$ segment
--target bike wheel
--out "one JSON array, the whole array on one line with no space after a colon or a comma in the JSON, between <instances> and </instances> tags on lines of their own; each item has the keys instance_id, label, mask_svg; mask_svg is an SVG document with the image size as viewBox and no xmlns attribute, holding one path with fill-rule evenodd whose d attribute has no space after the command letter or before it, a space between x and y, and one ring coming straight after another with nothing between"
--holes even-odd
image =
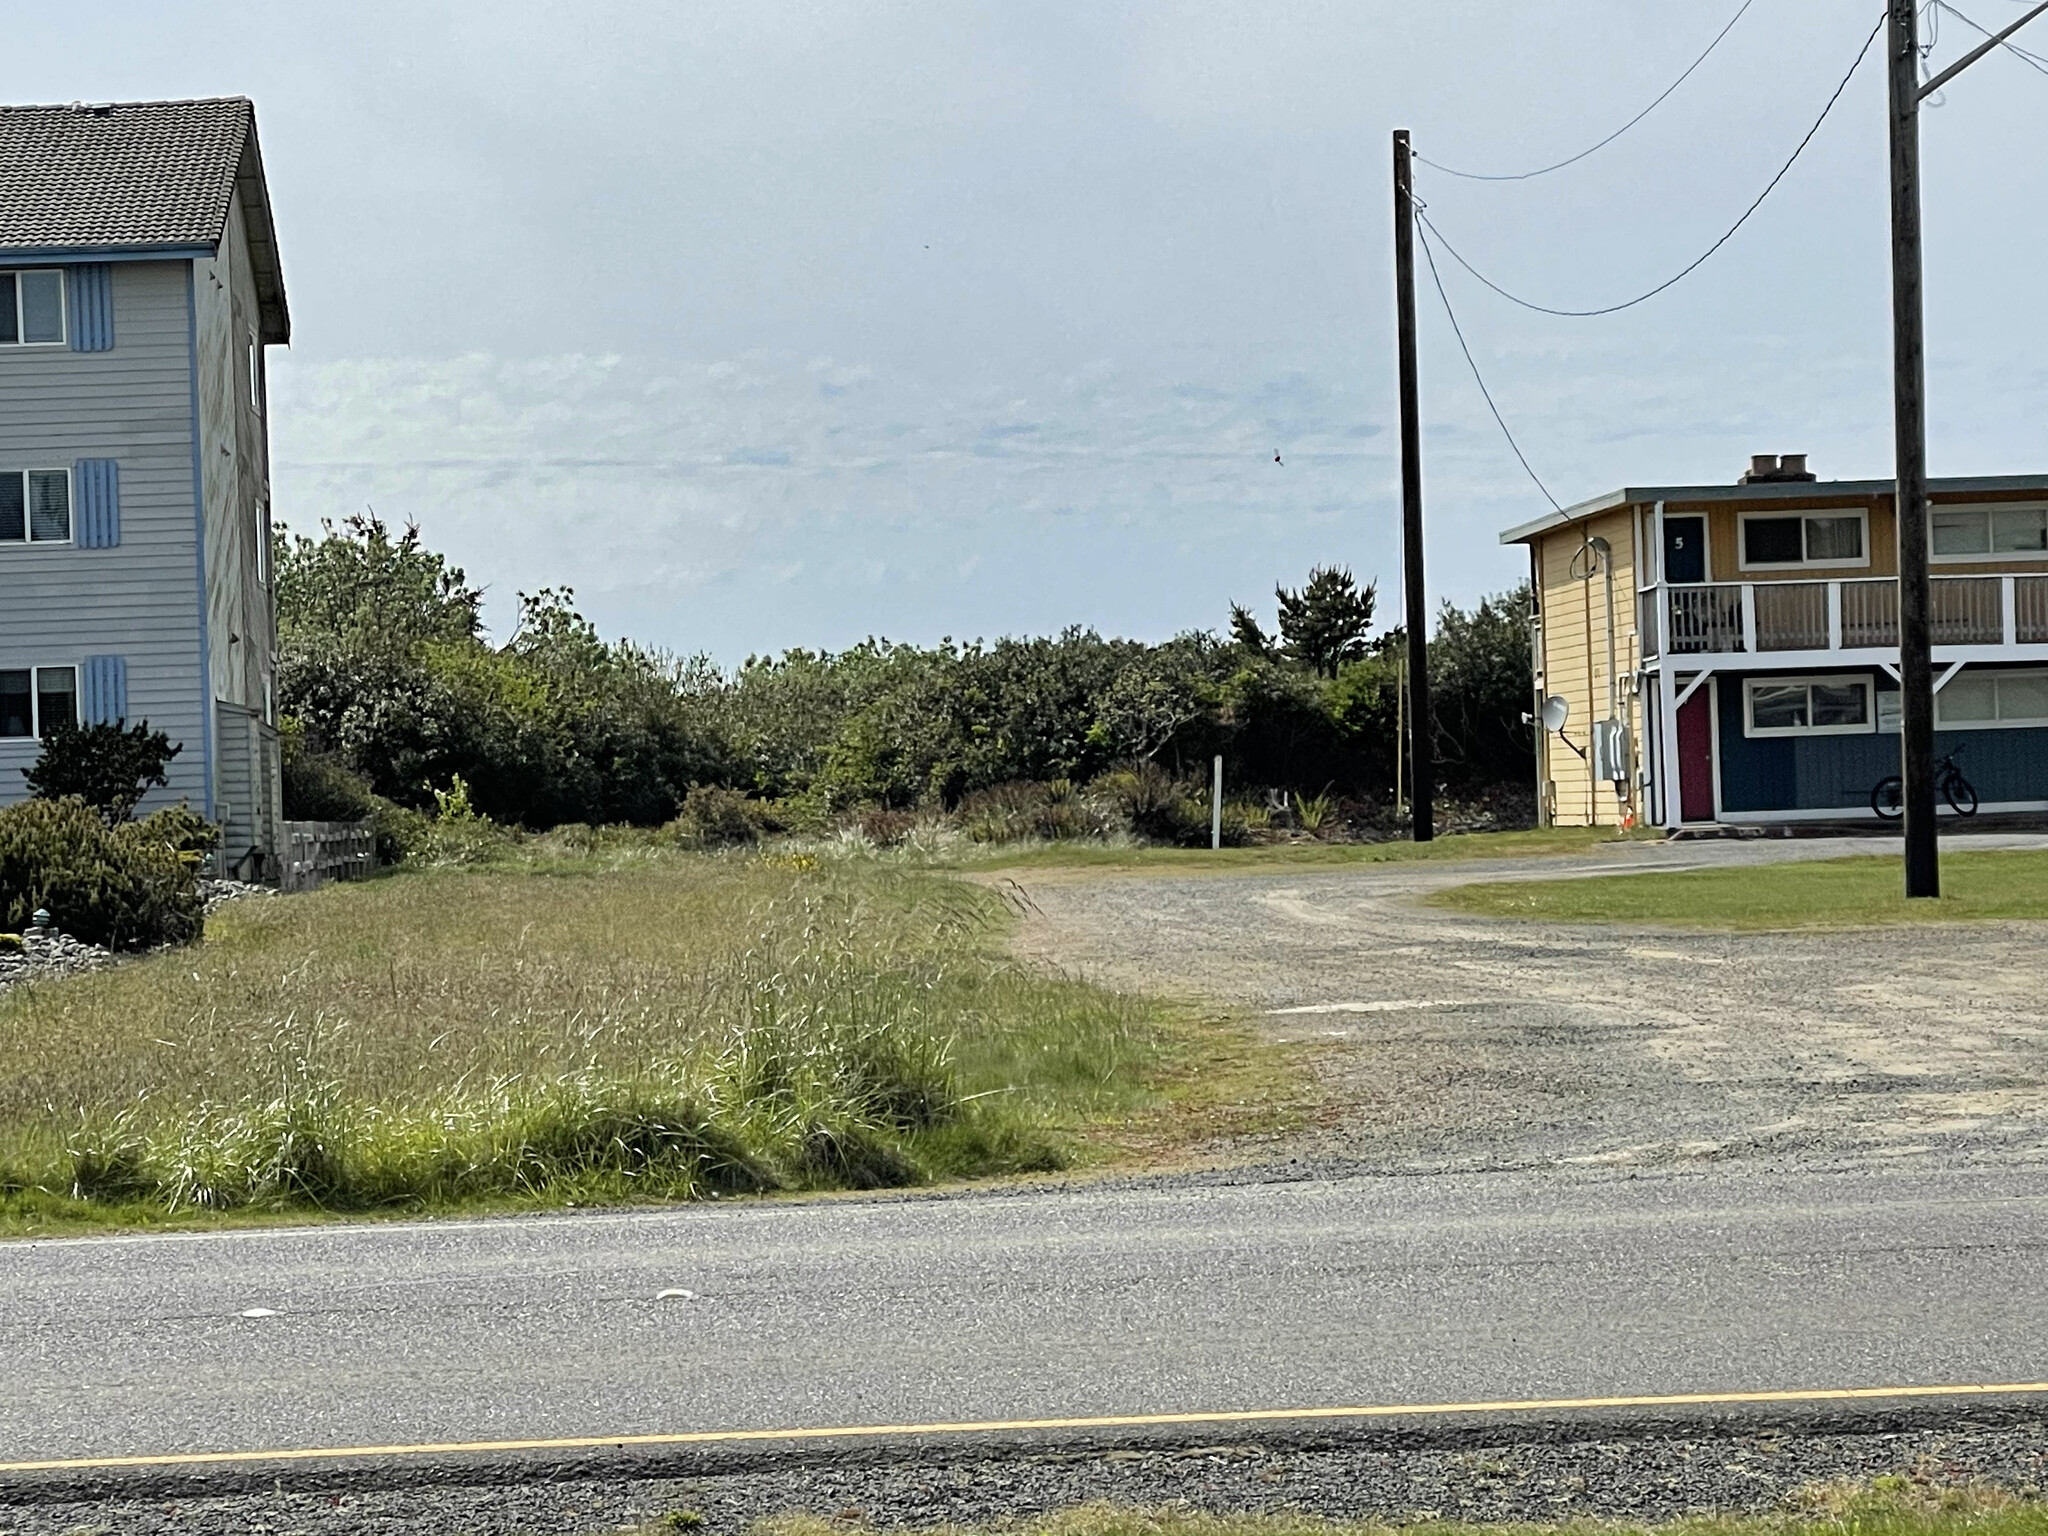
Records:
<instances>
[{"instance_id":1,"label":"bike wheel","mask_svg":"<svg viewBox=\"0 0 2048 1536\"><path fill-rule=\"evenodd\" d=\"M1966 817L1974 815L1979 807L1978 795L1973 786L1958 772L1952 772L1941 782L1944 796L1952 808L1960 815Z\"/></svg>"},{"instance_id":2,"label":"bike wheel","mask_svg":"<svg viewBox=\"0 0 2048 1536\"><path fill-rule=\"evenodd\" d=\"M1874 788L1871 794L1871 807L1881 819L1896 820L1903 814L1903 783L1901 777L1894 775L1881 780Z\"/></svg>"}]
</instances>

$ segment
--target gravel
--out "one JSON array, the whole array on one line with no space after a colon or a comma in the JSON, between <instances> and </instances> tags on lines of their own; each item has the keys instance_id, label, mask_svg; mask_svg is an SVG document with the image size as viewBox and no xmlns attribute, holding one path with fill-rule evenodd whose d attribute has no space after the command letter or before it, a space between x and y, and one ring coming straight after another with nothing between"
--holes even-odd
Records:
<instances>
[{"instance_id":1,"label":"gravel","mask_svg":"<svg viewBox=\"0 0 2048 1536\"><path fill-rule=\"evenodd\" d=\"M1120 987L1176 995L1250 1016L1268 1038L1304 1051L1321 1101L1304 1132L1205 1150L1216 1158L1328 1174L1545 1168L1611 1171L1862 1166L1904 1158L2004 1164L2048 1162L2048 952L2036 923L1929 924L1846 932L1716 932L1484 919L1421 904L1428 891L1469 881L1831 857L1890 848L1843 840L1620 845L1585 857L1372 865L1340 872L1114 878L1048 871L1020 874L1020 948L1028 957ZM2039 837L1972 840L1973 844L2043 846Z\"/></svg>"},{"instance_id":2,"label":"gravel","mask_svg":"<svg viewBox=\"0 0 2048 1536\"><path fill-rule=\"evenodd\" d=\"M1335 1518L1552 1522L1588 1518L1664 1520L1697 1513L1779 1510L1814 1488L1897 1473L1937 1487L1991 1484L2036 1497L2048 1482L2048 1427L2029 1416L1932 1426L1879 1425L1814 1433L1793 1424L1581 1438L1557 1428L1183 1443L934 1447L725 1458L653 1475L621 1454L606 1466L546 1464L517 1469L465 1466L240 1475L231 1489L206 1476L171 1477L139 1490L115 1482L93 1492L22 1484L0 1489L0 1533L294 1533L576 1533L610 1531L684 1509L702 1513L708 1531L735 1532L762 1516L803 1511L884 1528L1003 1520L1099 1501L1141 1506L1182 1505L1215 1512L1298 1510Z\"/></svg>"}]
</instances>

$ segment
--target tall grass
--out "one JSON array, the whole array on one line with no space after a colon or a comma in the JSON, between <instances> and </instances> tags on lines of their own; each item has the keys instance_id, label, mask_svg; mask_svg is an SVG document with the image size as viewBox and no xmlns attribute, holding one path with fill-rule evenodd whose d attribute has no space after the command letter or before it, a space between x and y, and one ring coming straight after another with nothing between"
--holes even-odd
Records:
<instances>
[{"instance_id":1,"label":"tall grass","mask_svg":"<svg viewBox=\"0 0 2048 1536\"><path fill-rule=\"evenodd\" d=\"M929 1178L1057 1167L1066 1126L1142 1097L1163 1045L1147 1004L1020 968L1001 953L1002 905L993 894L937 876L852 861L692 855L638 848L406 874L302 897L239 904L216 916L203 946L0 997L0 1193L20 1208L73 1202L161 1211L432 1206L503 1200L674 1198L743 1191L900 1185Z\"/></svg>"}]
</instances>

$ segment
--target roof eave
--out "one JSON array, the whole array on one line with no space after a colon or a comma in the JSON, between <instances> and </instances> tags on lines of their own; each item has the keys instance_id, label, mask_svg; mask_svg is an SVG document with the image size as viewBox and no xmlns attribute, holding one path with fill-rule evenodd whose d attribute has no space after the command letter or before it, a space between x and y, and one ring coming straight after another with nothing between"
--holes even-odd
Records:
<instances>
[{"instance_id":1,"label":"roof eave","mask_svg":"<svg viewBox=\"0 0 2048 1536\"><path fill-rule=\"evenodd\" d=\"M38 262L127 261L207 259L217 254L217 244L201 242L173 242L159 243L132 242L100 245L80 244L29 246L0 245L0 262L9 265Z\"/></svg>"},{"instance_id":2,"label":"roof eave","mask_svg":"<svg viewBox=\"0 0 2048 1536\"><path fill-rule=\"evenodd\" d=\"M1518 543L1591 516L1630 505L1670 502L1763 501L1835 496L1861 498L1891 495L1896 488L1893 480L1863 480L1855 481L1762 481L1746 484L1626 487L1572 505L1501 532L1500 544ZM1929 480L1929 494L2005 491L2048 491L2048 475L2018 475L1943 477Z\"/></svg>"},{"instance_id":3,"label":"roof eave","mask_svg":"<svg viewBox=\"0 0 2048 1536\"><path fill-rule=\"evenodd\" d=\"M287 344L290 340L290 320L273 217L261 158L252 104L247 131L237 169L235 187L241 205L259 311L260 339L263 344Z\"/></svg>"}]
</instances>

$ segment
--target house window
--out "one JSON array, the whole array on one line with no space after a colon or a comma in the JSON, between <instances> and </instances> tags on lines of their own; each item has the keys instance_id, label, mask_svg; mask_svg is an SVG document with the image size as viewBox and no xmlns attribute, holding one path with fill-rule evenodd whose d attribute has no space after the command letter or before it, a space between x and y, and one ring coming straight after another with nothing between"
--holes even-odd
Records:
<instances>
[{"instance_id":1,"label":"house window","mask_svg":"<svg viewBox=\"0 0 2048 1536\"><path fill-rule=\"evenodd\" d=\"M2033 727L2048 726L2048 671L1989 671L1967 670L1955 677L1936 695L1937 721L1942 727L1961 728Z\"/></svg>"},{"instance_id":2,"label":"house window","mask_svg":"<svg viewBox=\"0 0 2048 1536\"><path fill-rule=\"evenodd\" d=\"M259 417L263 412L263 381L262 377L263 355L256 333L252 330L247 333L247 363L251 410Z\"/></svg>"},{"instance_id":3,"label":"house window","mask_svg":"<svg viewBox=\"0 0 2048 1536\"><path fill-rule=\"evenodd\" d=\"M1746 736L1759 737L1870 733L1873 728L1874 715L1871 679L1867 677L1749 679L1745 682Z\"/></svg>"},{"instance_id":4,"label":"house window","mask_svg":"<svg viewBox=\"0 0 2048 1536\"><path fill-rule=\"evenodd\" d=\"M77 669L66 666L0 670L0 738L37 738L60 725L77 725Z\"/></svg>"},{"instance_id":5,"label":"house window","mask_svg":"<svg viewBox=\"0 0 2048 1536\"><path fill-rule=\"evenodd\" d=\"M1819 565L1843 566L1868 564L1865 513L1858 511L1792 515L1746 514L1740 518L1741 565L1744 569Z\"/></svg>"},{"instance_id":6,"label":"house window","mask_svg":"<svg viewBox=\"0 0 2048 1536\"><path fill-rule=\"evenodd\" d=\"M0 345L41 344L62 344L65 340L65 285L62 270L0 272Z\"/></svg>"},{"instance_id":7,"label":"house window","mask_svg":"<svg viewBox=\"0 0 2048 1536\"><path fill-rule=\"evenodd\" d=\"M65 469L34 469L19 471L0 471L0 543L58 543L70 541L72 534L70 471Z\"/></svg>"},{"instance_id":8,"label":"house window","mask_svg":"<svg viewBox=\"0 0 2048 1536\"><path fill-rule=\"evenodd\" d=\"M1987 557L2048 555L2048 506L1937 507L1930 511L1930 548L1934 558L1963 559Z\"/></svg>"}]
</instances>

